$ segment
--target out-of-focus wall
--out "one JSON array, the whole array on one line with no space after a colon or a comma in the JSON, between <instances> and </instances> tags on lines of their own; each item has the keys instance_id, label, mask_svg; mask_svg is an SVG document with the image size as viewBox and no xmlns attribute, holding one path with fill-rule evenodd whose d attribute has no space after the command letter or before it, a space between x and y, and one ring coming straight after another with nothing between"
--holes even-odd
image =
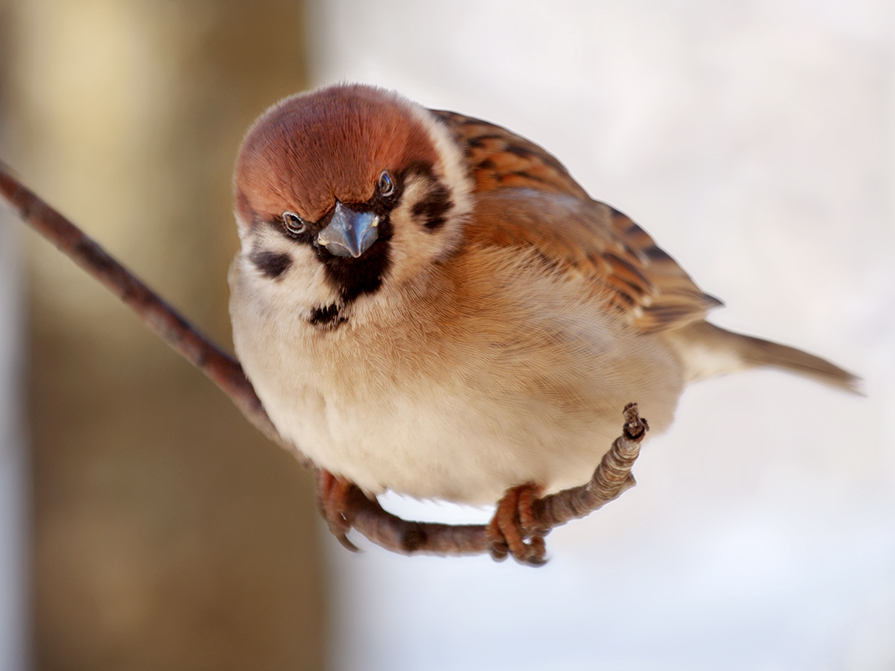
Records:
<instances>
[{"instance_id":1,"label":"out-of-focus wall","mask_svg":"<svg viewBox=\"0 0 895 671\"><path fill-rule=\"evenodd\" d=\"M107 292L43 240L28 235L31 331L29 416L33 451L33 639L36 667L42 669L317 669L323 667L324 595L310 478L291 457L263 439L208 381L159 342ZM217 341L229 347L226 271L238 244L231 209L230 174L237 147L248 125L266 106L306 85L303 3L282 1L7 0L8 74L5 92L9 149L3 157L24 181L75 221Z\"/></svg>"}]
</instances>

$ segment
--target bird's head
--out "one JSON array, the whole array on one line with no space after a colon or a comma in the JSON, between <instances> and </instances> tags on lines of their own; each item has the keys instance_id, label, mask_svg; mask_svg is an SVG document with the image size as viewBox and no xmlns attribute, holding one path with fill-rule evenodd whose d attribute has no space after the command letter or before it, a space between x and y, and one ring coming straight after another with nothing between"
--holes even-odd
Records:
<instances>
[{"instance_id":1,"label":"bird's head","mask_svg":"<svg viewBox=\"0 0 895 671\"><path fill-rule=\"evenodd\" d=\"M243 272L253 273L255 281L294 300L296 308L308 308L310 321L329 321L358 299L420 279L433 264L449 256L460 242L464 218L471 208L470 183L463 156L447 129L428 110L390 91L362 85L339 85L287 98L266 111L250 129L239 152L234 178L236 214L242 245Z\"/></svg>"}]
</instances>

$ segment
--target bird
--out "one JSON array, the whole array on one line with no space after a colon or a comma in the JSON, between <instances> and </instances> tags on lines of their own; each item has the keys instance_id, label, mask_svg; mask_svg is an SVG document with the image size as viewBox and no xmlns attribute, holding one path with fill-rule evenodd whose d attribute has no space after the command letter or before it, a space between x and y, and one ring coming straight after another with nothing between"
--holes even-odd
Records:
<instances>
[{"instance_id":1,"label":"bird","mask_svg":"<svg viewBox=\"0 0 895 671\"><path fill-rule=\"evenodd\" d=\"M498 125L457 113L427 108L392 90L348 82L290 96L270 107L250 127L239 149L233 177L234 207L240 246L229 273L234 350L277 431L319 470L317 502L332 531L345 539L345 495L353 485L370 498L389 490L411 497L475 505L498 504L488 532L494 547L502 545L517 559L534 563L543 558L543 543L523 522L534 498L587 482L617 433L619 411L635 400L655 435L669 428L684 386L701 379L758 366L776 367L854 391L858 378L828 361L791 347L726 330L705 320L722 301L702 291L669 254L623 212L591 198L559 160L538 145Z\"/></svg>"}]
</instances>

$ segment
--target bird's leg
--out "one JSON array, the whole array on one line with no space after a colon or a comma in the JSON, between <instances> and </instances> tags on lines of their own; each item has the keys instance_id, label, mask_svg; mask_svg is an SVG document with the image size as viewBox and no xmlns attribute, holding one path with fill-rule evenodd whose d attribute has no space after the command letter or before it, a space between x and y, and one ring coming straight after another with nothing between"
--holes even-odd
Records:
<instances>
[{"instance_id":1,"label":"bird's leg","mask_svg":"<svg viewBox=\"0 0 895 671\"><path fill-rule=\"evenodd\" d=\"M499 501L494 515L487 528L487 534L491 547L492 558L502 560L511 553L519 562L534 565L540 565L546 562L546 549L543 531L538 529L534 523L532 507L542 491L541 487L529 483L509 489Z\"/></svg>"},{"instance_id":2,"label":"bird's leg","mask_svg":"<svg viewBox=\"0 0 895 671\"><path fill-rule=\"evenodd\" d=\"M330 531L344 547L355 552L358 548L346 537L351 528L350 518L347 513L350 508L348 495L354 484L340 476L336 476L324 469L318 469L316 475L316 496L318 508L322 516L328 525Z\"/></svg>"}]
</instances>

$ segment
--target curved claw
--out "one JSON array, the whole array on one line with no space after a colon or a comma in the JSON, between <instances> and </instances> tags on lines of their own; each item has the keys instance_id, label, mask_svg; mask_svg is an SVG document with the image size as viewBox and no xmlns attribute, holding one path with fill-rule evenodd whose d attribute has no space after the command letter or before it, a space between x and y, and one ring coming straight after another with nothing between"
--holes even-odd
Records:
<instances>
[{"instance_id":1,"label":"curved claw","mask_svg":"<svg viewBox=\"0 0 895 671\"><path fill-rule=\"evenodd\" d=\"M349 481L326 470L320 468L317 472L316 483L316 497L319 512L328 525L330 531L336 538L342 546L351 551L358 552L359 548L348 539L347 535L351 528L350 518L347 514L348 508L348 493L354 485Z\"/></svg>"}]
</instances>

